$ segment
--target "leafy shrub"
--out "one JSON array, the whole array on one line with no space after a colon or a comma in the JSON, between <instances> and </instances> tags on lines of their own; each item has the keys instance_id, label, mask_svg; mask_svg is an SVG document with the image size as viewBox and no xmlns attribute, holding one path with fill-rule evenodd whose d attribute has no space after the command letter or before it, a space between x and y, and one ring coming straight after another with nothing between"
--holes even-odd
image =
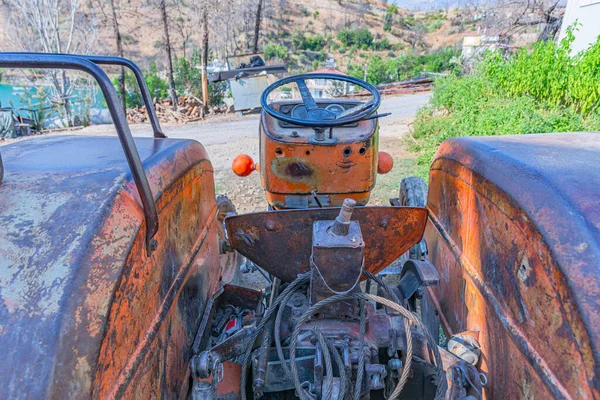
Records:
<instances>
[{"instance_id":1,"label":"leafy shrub","mask_svg":"<svg viewBox=\"0 0 600 400\"><path fill-rule=\"evenodd\" d=\"M537 42L532 50L521 50L515 55L506 58L498 53L488 54L473 76L450 76L436 81L434 93L429 106L420 111L413 126L413 141L408 142L412 149L417 152L421 175L425 175L437 148L447 138L458 136L476 136L600 130L600 40L587 50L575 56L570 52L574 33L570 30L563 42Z\"/></svg>"},{"instance_id":2,"label":"leafy shrub","mask_svg":"<svg viewBox=\"0 0 600 400\"><path fill-rule=\"evenodd\" d=\"M428 24L427 25L427 29L428 33L430 33L435 32L441 28L442 24L443 23L439 20L436 20Z\"/></svg>"},{"instance_id":3,"label":"leafy shrub","mask_svg":"<svg viewBox=\"0 0 600 400\"><path fill-rule=\"evenodd\" d=\"M383 30L387 32L390 32L392 28L393 19L393 15L389 12L386 12L383 19Z\"/></svg>"},{"instance_id":4,"label":"leafy shrub","mask_svg":"<svg viewBox=\"0 0 600 400\"><path fill-rule=\"evenodd\" d=\"M356 43L356 35L354 31L350 29L343 29L338 32L337 37L344 46L349 47Z\"/></svg>"},{"instance_id":5,"label":"leafy shrub","mask_svg":"<svg viewBox=\"0 0 600 400\"><path fill-rule=\"evenodd\" d=\"M300 31L295 31L292 37L292 43L293 47L297 50L301 50L320 51L326 46L327 42L326 38L322 35L319 34L311 37L309 36L305 36L304 32Z\"/></svg>"},{"instance_id":6,"label":"leafy shrub","mask_svg":"<svg viewBox=\"0 0 600 400\"><path fill-rule=\"evenodd\" d=\"M356 43L360 46L366 46L366 48L370 48L373 44L374 38L371 32L366 28L362 28L356 32Z\"/></svg>"},{"instance_id":7,"label":"leafy shrub","mask_svg":"<svg viewBox=\"0 0 600 400\"><path fill-rule=\"evenodd\" d=\"M356 31L349 29L343 29L338 33L337 38L346 46L356 46L365 49L365 50L369 48L373 45L374 38L372 33L366 28L361 28L360 30Z\"/></svg>"},{"instance_id":8,"label":"leafy shrub","mask_svg":"<svg viewBox=\"0 0 600 400\"><path fill-rule=\"evenodd\" d=\"M452 48L447 48L439 51L420 56L412 54L403 55L396 58L384 60L377 56L371 58L367 66L367 82L374 84L386 83L410 79L416 77L424 72L440 72L447 71L458 72L459 64L454 62L459 53ZM364 76L364 71L362 67L354 68L351 64L348 69L348 74L362 79Z\"/></svg>"},{"instance_id":9,"label":"leafy shrub","mask_svg":"<svg viewBox=\"0 0 600 400\"><path fill-rule=\"evenodd\" d=\"M149 70L145 74L145 79L150 93L153 99L161 99L167 97L167 93L168 85L166 79L161 78L158 74L158 69L155 61L151 61ZM137 87L137 85L133 86L130 85L129 88L133 87Z\"/></svg>"},{"instance_id":10,"label":"leafy shrub","mask_svg":"<svg viewBox=\"0 0 600 400\"><path fill-rule=\"evenodd\" d=\"M272 43L268 43L263 50L265 59L269 60L275 58L283 60L287 60L289 56L287 48L285 46Z\"/></svg>"},{"instance_id":11,"label":"leafy shrub","mask_svg":"<svg viewBox=\"0 0 600 400\"><path fill-rule=\"evenodd\" d=\"M489 54L482 64L482 75L497 83L498 87L508 96L513 97L526 95L555 106L572 107L578 112L586 114L599 109L600 105L600 88L598 84L600 77L600 39L585 51L576 55L572 55L571 46L574 40L573 29L569 29L564 39L558 44L553 41L536 43L532 51L521 49L515 56L505 59L499 54Z\"/></svg>"}]
</instances>

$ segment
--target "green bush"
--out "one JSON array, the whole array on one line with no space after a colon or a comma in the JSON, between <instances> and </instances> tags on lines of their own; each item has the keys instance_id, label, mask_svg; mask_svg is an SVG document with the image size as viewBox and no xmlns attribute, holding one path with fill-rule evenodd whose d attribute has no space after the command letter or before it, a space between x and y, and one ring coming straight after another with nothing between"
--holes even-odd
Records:
<instances>
[{"instance_id":1,"label":"green bush","mask_svg":"<svg viewBox=\"0 0 600 400\"><path fill-rule=\"evenodd\" d=\"M268 43L263 50L265 59L269 60L277 58L275 59L287 60L289 56L287 48L285 46L272 43Z\"/></svg>"},{"instance_id":2,"label":"green bush","mask_svg":"<svg viewBox=\"0 0 600 400\"><path fill-rule=\"evenodd\" d=\"M427 107L420 111L413 126L412 136L414 140L408 142L409 146L417 152L421 175L425 175L436 151L443 140L457 136L478 136L600 130L600 41L591 46L588 50L576 55L571 54L572 30L561 43L547 42L537 43L532 50L522 50L515 55L505 58L500 53L488 54L472 76L451 76L438 80L435 85L432 99Z\"/></svg>"},{"instance_id":3,"label":"green bush","mask_svg":"<svg viewBox=\"0 0 600 400\"><path fill-rule=\"evenodd\" d=\"M366 50L370 48L373 44L374 40L373 34L366 28L361 28L360 30L356 31L349 29L343 29L337 33L337 38L346 46L356 46Z\"/></svg>"},{"instance_id":4,"label":"green bush","mask_svg":"<svg viewBox=\"0 0 600 400\"><path fill-rule=\"evenodd\" d=\"M356 43L356 35L354 31L350 29L343 29L338 32L337 37L344 46L349 47Z\"/></svg>"},{"instance_id":5,"label":"green bush","mask_svg":"<svg viewBox=\"0 0 600 400\"><path fill-rule=\"evenodd\" d=\"M151 61L149 70L145 72L145 79L150 93L153 99L161 99L167 97L168 84L166 79L161 78L158 74L158 69L155 61ZM135 87L137 88L137 85L135 86L128 85L128 88Z\"/></svg>"},{"instance_id":6,"label":"green bush","mask_svg":"<svg viewBox=\"0 0 600 400\"><path fill-rule=\"evenodd\" d=\"M366 46L366 48L370 48L373 44L374 38L371 32L366 28L362 28L356 32L356 44L357 44L362 47L362 46Z\"/></svg>"},{"instance_id":7,"label":"green bush","mask_svg":"<svg viewBox=\"0 0 600 400\"><path fill-rule=\"evenodd\" d=\"M420 55L408 54L386 60L383 60L377 56L371 58L367 66L367 82L374 84L379 84L400 81L417 77L424 72L442 72L446 71L459 72L460 65L455 61L460 53L452 48L448 48L424 55ZM348 69L348 74L362 79L364 75L363 67L355 67L350 65Z\"/></svg>"},{"instance_id":8,"label":"green bush","mask_svg":"<svg viewBox=\"0 0 600 400\"><path fill-rule=\"evenodd\" d=\"M295 31L292 37L292 44L295 50L300 50L319 51L323 50L327 43L327 39L322 35L318 34L314 36L305 36L304 32L300 31Z\"/></svg>"}]
</instances>

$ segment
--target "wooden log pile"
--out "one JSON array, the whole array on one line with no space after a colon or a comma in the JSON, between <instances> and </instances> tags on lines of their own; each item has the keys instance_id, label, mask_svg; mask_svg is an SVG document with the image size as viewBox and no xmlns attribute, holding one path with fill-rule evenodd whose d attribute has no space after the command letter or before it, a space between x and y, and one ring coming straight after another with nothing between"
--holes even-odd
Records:
<instances>
[{"instance_id":1,"label":"wooden log pile","mask_svg":"<svg viewBox=\"0 0 600 400\"><path fill-rule=\"evenodd\" d=\"M389 95L408 94L432 90L431 89L434 79L431 77L421 77L411 80L379 85L376 86L381 95ZM371 94L367 90L362 90L348 95L345 97L357 97L370 96Z\"/></svg>"},{"instance_id":2,"label":"wooden log pile","mask_svg":"<svg viewBox=\"0 0 600 400\"><path fill-rule=\"evenodd\" d=\"M204 118L204 111L202 101L193 95L179 97L177 109L173 111L172 102L170 98L158 100L154 100L154 106L160 122L167 123L186 123L198 121ZM130 123L144 123L149 122L146 107L142 106L131 109L127 109L127 118ZM220 108L216 107L215 110L209 110L212 112L220 112Z\"/></svg>"}]
</instances>

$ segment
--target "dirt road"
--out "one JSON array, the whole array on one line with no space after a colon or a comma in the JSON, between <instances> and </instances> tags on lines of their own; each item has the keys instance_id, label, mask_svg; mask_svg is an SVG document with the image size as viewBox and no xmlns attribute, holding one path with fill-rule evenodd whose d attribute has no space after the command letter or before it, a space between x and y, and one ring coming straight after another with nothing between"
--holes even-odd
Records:
<instances>
[{"instance_id":1,"label":"dirt road","mask_svg":"<svg viewBox=\"0 0 600 400\"><path fill-rule=\"evenodd\" d=\"M258 132L259 114L253 114L240 117L235 114L211 116L205 120L185 125L163 124L163 129L170 138L184 138L197 140L205 146L215 169L215 185L218 194L228 194L240 212L258 211L266 209L266 203L258 174L254 173L243 179L233 174L230 168L233 158L240 153L250 154L256 161L258 157ZM394 97L383 99L379 113L391 112L392 116L380 119L380 148L393 156L395 164L392 173L378 176L377 184L372 196L372 204L388 204L388 197L397 197L397 192L401 178L410 175L414 166L414 158L406 149L403 143L403 137L408 132L410 123L414 120L417 110L429 100L430 94L417 94L408 96ZM67 134L116 135L114 127L107 125L89 127ZM132 135L137 136L151 136L151 130L148 124L131 125Z\"/></svg>"}]
</instances>

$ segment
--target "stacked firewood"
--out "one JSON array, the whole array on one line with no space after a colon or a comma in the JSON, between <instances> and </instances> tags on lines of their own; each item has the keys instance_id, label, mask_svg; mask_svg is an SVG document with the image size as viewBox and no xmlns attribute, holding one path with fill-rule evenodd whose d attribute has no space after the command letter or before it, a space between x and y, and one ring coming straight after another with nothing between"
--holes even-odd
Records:
<instances>
[{"instance_id":1,"label":"stacked firewood","mask_svg":"<svg viewBox=\"0 0 600 400\"><path fill-rule=\"evenodd\" d=\"M431 89L434 79L431 77L421 77L410 80L378 85L376 87L381 95L391 95L408 94L432 90ZM370 91L362 90L350 94L344 97L356 97L371 96Z\"/></svg>"},{"instance_id":2,"label":"stacked firewood","mask_svg":"<svg viewBox=\"0 0 600 400\"><path fill-rule=\"evenodd\" d=\"M176 110L173 109L172 102L170 98L159 100L154 102L154 107L160 122L167 123L187 123L202 120L204 116L202 101L194 96L190 95L186 96L182 96L178 98L178 105ZM130 123L144 123L149 122L146 107L142 106L131 109L127 109L127 118Z\"/></svg>"}]
</instances>

